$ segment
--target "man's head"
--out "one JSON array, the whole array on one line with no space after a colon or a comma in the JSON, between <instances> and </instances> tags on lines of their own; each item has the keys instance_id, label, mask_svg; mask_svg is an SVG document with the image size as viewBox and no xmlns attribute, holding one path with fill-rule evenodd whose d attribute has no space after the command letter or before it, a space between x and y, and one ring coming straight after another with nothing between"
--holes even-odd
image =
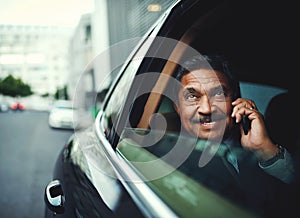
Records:
<instances>
[{"instance_id":1,"label":"man's head","mask_svg":"<svg viewBox=\"0 0 300 218\"><path fill-rule=\"evenodd\" d=\"M221 140L228 129L232 127L234 123L231 117L232 107L231 102L240 96L239 85L232 76L229 70L227 62L222 56L199 56L201 55L193 57L182 64L175 78L180 81L182 85L178 93L178 105L176 106L176 110L180 117L182 125L188 133L203 139Z\"/></svg>"}]
</instances>

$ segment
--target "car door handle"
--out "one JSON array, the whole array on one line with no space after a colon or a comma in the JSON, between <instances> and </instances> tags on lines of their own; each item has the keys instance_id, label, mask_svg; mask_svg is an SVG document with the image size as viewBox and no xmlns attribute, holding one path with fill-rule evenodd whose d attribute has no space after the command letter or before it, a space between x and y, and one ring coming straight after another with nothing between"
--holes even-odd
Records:
<instances>
[{"instance_id":1,"label":"car door handle","mask_svg":"<svg viewBox=\"0 0 300 218\"><path fill-rule=\"evenodd\" d=\"M44 199L47 206L51 211L55 212L60 214L64 212L64 207L65 199L61 183L59 180L53 180L46 186L45 190Z\"/></svg>"}]
</instances>

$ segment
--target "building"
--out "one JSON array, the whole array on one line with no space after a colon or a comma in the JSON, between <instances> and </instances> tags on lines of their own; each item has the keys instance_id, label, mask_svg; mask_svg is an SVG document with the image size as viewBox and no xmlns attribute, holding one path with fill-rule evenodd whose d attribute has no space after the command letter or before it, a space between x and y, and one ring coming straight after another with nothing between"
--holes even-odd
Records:
<instances>
[{"instance_id":1,"label":"building","mask_svg":"<svg viewBox=\"0 0 300 218\"><path fill-rule=\"evenodd\" d=\"M109 82L103 82L103 78L113 78L119 66L122 65L132 50L153 24L175 0L129 0L125 1L113 0L95 0L95 9L93 15L92 25L93 31L93 49L95 62L94 65L94 70L95 86L98 92L109 84ZM103 69L103 61L98 61L97 58L101 60L106 58L108 67Z\"/></svg>"},{"instance_id":2,"label":"building","mask_svg":"<svg viewBox=\"0 0 300 218\"><path fill-rule=\"evenodd\" d=\"M68 50L69 52L69 71L67 84L68 90L68 94L72 100L77 100L76 105L78 106L85 107L86 102L82 102L85 98L86 93L91 92L94 88L92 82L86 80L92 80L93 75L91 72L92 68L89 67L89 63L92 61L93 57L92 39L91 26L91 14L83 14L80 19L71 38Z\"/></svg>"},{"instance_id":3,"label":"building","mask_svg":"<svg viewBox=\"0 0 300 218\"><path fill-rule=\"evenodd\" d=\"M71 59L70 60L71 66L68 83L68 88L69 94L79 107L83 107L88 110L96 106L96 98L101 92L109 87L111 80L118 71L120 67L125 61L131 51L141 38L153 24L175 0L128 0L124 1L114 0L94 0L94 11L89 15L83 15L72 38L72 42L70 48Z\"/></svg>"},{"instance_id":4,"label":"building","mask_svg":"<svg viewBox=\"0 0 300 218\"><path fill-rule=\"evenodd\" d=\"M17 78L21 79L26 83L30 85L33 92L38 95L47 94L54 94L56 90L61 88L66 84L67 72L69 72L68 51L70 37L73 29L64 27L15 25L0 25L0 78L3 78L10 74Z\"/></svg>"}]
</instances>

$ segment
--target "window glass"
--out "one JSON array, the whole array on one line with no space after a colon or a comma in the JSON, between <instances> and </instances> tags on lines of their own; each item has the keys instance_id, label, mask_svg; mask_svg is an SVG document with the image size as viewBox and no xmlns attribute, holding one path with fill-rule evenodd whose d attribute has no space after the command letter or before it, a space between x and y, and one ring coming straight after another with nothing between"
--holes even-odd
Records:
<instances>
[{"instance_id":1,"label":"window glass","mask_svg":"<svg viewBox=\"0 0 300 218\"><path fill-rule=\"evenodd\" d=\"M232 203L232 199L239 197L238 182L231 175L224 165L221 156L224 150L220 149L212 161L203 168L198 166L199 160L205 146L205 141L199 141L196 142L194 138L170 133L161 134L160 130L146 130L134 128L129 128L124 130L118 145L118 150L138 171L143 179L156 194L180 217L197 217L199 214L210 217L254 217L252 213L242 207L237 200ZM215 167L219 167L217 172ZM183 155L180 159L179 154Z\"/></svg>"},{"instance_id":2,"label":"window glass","mask_svg":"<svg viewBox=\"0 0 300 218\"><path fill-rule=\"evenodd\" d=\"M117 147L117 151L136 169L143 179L156 194L180 216L194 217L206 210L209 217L213 214L217 216L221 216L225 214L230 217L234 216L249 217L256 216L255 212L248 208L247 198L255 196L257 191L253 193L245 191L244 185L249 181L253 181L253 176L257 176L260 180L257 184L253 183L252 188L259 190L266 188L260 187L259 183L271 185L277 184L273 178L262 177L256 169L250 169L248 173L238 178L233 165L229 160L231 153L229 153L227 145L221 143L215 146L207 143L207 141L202 140L183 134L180 128L181 124L179 118L174 110L170 110L173 102L162 93L162 100L158 108L158 113L152 114L149 128L127 127L123 129ZM251 83L251 90L249 83L242 86L243 94L249 97L252 89L258 89L266 93L266 100L284 90L275 87L263 86L259 84ZM242 164L253 161L253 156L240 147L232 148L230 152L241 158ZM208 146L211 146L213 157L205 166L201 167L200 164L202 155ZM178 128L169 128L168 126L178 126ZM248 166L240 165L241 168ZM216 204L211 202L219 202Z\"/></svg>"},{"instance_id":3,"label":"window glass","mask_svg":"<svg viewBox=\"0 0 300 218\"><path fill-rule=\"evenodd\" d=\"M129 91L130 85L132 83L134 75L139 65L140 60L132 60L129 64L121 78L115 87L113 92L110 97L106 107L105 110L104 117L103 115L102 121L105 131L105 133L108 139L111 139L112 135L112 131L117 122L121 112L126 99L127 95Z\"/></svg>"},{"instance_id":4,"label":"window glass","mask_svg":"<svg viewBox=\"0 0 300 218\"><path fill-rule=\"evenodd\" d=\"M199 162L203 151L206 146L206 142L190 136L181 133L181 124L178 116L173 106L173 99L168 98L172 95L163 92L159 87L163 86L166 79L170 79L173 77L158 77L157 82L153 84L154 79L144 79L139 87L153 86L157 89L146 96L138 95L133 104L130 116L134 121L142 112L146 119L142 115L140 122L132 122L138 125L126 126L119 134L120 137L117 144L117 150L126 161L138 171L136 171L155 193L180 217L197 217L200 213L204 216L227 217L251 217L252 214L245 210L239 202L240 198L239 185L235 177L231 175L231 166L224 165L223 155L226 149L224 145L220 146L213 159L204 167L199 167ZM127 92L114 93L108 105L108 114L105 114L105 119L107 123L108 129L113 128L111 122L115 122L120 114L120 110L125 103L123 99ZM189 34L190 28L185 24L190 23L185 21L184 24L179 22L169 31L173 38L180 37L185 33ZM166 64L153 61L151 66L145 70L152 72L157 72L149 69L159 69L161 66L152 66L156 64ZM128 82L124 81L116 87L115 91L121 87L128 88ZM193 16L189 17L191 27L195 21ZM157 45L154 49L159 49ZM166 49L162 52L167 53Z\"/></svg>"},{"instance_id":5,"label":"window glass","mask_svg":"<svg viewBox=\"0 0 300 218\"><path fill-rule=\"evenodd\" d=\"M117 123L126 100L135 75L143 60L141 57L145 56L147 51L151 44L154 39L154 37L160 29L161 25L162 25L165 18L166 17L162 16L153 27L154 27L153 31L149 31L149 38L144 41L140 41L141 45L138 50L139 52L134 56L133 56L128 65L114 89L114 90L110 97L106 107L105 106L105 111L104 115L101 120L107 139L111 140L113 136L113 130Z\"/></svg>"},{"instance_id":6,"label":"window glass","mask_svg":"<svg viewBox=\"0 0 300 218\"><path fill-rule=\"evenodd\" d=\"M140 95L135 96L129 117L137 125L127 126L120 130L117 149L121 157L139 174L144 182L180 217L195 217L199 215L218 217L256 217L262 215L259 213L272 213L277 200L284 199L280 192L285 185L274 176L264 172L258 165L258 160L250 150L243 149L239 139L241 130L239 125L232 124L233 128L228 131L226 136L221 137L223 141L218 143L193 137L182 130L181 122L176 111L173 107L174 101L168 97L167 93L161 92L165 88L159 89L163 86L168 87L169 84L165 77L161 77L165 72L165 66L169 63L150 62L148 68L144 66L144 71L158 72L150 69L162 69L157 79L152 81L144 79L138 87L153 86L152 90L144 96ZM235 39L229 36L234 36L238 30L232 20L223 18L223 14L218 12L223 8L218 6L210 15L217 15L208 29L203 23L201 18L195 20L199 15L199 8L195 8L185 14L185 19L177 22L175 18L168 23L166 32L174 38L186 42L202 54L225 54L231 61L234 71L240 73L238 78L245 82L249 77L254 81L258 81L253 78L263 71L252 73L253 66L240 60L242 57L249 61L248 52L250 48L245 48L242 53L236 51ZM257 102L257 106L263 113L269 101L272 97L285 90L280 88L265 86L253 83L241 83L242 97L249 98ZM109 129L113 126L110 122L116 120L125 101L119 100L118 104L113 102L117 101L119 95L124 98L128 91L115 94L115 97L108 106L111 110L106 118ZM194 124L200 123L202 128L206 129L223 119L224 115L217 114L221 116L201 120L197 118L187 120ZM158 44L152 49L165 54L169 52ZM129 88L126 81L119 84L120 87ZM177 56L182 55L183 60L188 52L184 51ZM232 32L222 30L227 27L231 28ZM225 31L228 35L220 37ZM202 158L210 158L205 162ZM140 90L134 90L135 95ZM272 194L267 193L272 189ZM252 72L248 76L246 72ZM262 195L267 198L263 200ZM227 145L232 142L232 146ZM265 203L268 208L264 207Z\"/></svg>"},{"instance_id":7,"label":"window glass","mask_svg":"<svg viewBox=\"0 0 300 218\"><path fill-rule=\"evenodd\" d=\"M256 203L254 199L259 198L260 193L264 193L270 189L275 190L270 196L283 197L276 191L280 190L281 184L276 188L278 182L277 178L270 176L257 167L257 161L254 156L249 150L243 149L238 140L231 147L223 142L216 144L183 134L180 120L176 112L172 108L172 101L161 93L153 91L149 96L146 103L137 99L138 104L142 109L141 121L135 126L122 129L117 146L117 150L129 165L134 167L141 177L158 196L180 217L195 217L200 214L205 216L248 217L256 217L265 212L265 208L251 205ZM254 99L263 113L270 98L285 90L244 83L241 87L243 96L252 98L255 90L258 97ZM270 199L260 199L258 204L264 203L272 205L276 198ZM203 40L199 40L197 49L201 50ZM207 157L211 158L202 166L201 161ZM233 128L228 134L233 134L239 128ZM160 87L159 78L157 83L152 87ZM255 182L250 183L255 177ZM141 87L147 85L142 83ZM214 41L209 41L212 45ZM168 127L178 127L172 129ZM265 213L273 213L268 211Z\"/></svg>"}]
</instances>

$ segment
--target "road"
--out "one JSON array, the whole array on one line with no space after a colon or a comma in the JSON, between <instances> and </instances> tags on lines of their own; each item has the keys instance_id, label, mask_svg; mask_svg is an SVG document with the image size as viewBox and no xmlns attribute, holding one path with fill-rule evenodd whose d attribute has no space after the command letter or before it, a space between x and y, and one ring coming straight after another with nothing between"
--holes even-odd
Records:
<instances>
[{"instance_id":1,"label":"road","mask_svg":"<svg viewBox=\"0 0 300 218\"><path fill-rule=\"evenodd\" d=\"M17 112L0 113L0 192L0 218L42 218L44 211L44 189L47 183L51 180L52 172L58 153L73 131L69 130L56 130L49 127L47 122L48 112L31 111Z\"/></svg>"}]
</instances>

